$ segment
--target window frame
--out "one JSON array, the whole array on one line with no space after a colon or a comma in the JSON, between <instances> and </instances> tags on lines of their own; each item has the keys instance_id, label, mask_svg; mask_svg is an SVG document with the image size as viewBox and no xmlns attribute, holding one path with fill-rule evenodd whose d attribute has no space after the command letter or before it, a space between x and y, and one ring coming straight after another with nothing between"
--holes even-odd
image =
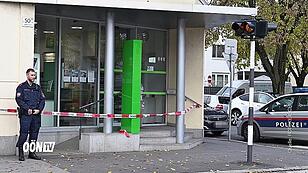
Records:
<instances>
[{"instance_id":1,"label":"window frame","mask_svg":"<svg viewBox=\"0 0 308 173\"><path fill-rule=\"evenodd\" d=\"M293 97L294 99L291 107L291 111L295 110L294 109L294 105L296 104L297 100L297 96L284 96L286 97L282 97L270 103L264 110L266 110L268 112L275 112L273 113L277 112L281 112L279 113L284 112L288 112L286 111L273 111L273 107L272 109L273 104L274 104L282 100L282 99L289 98Z\"/></svg>"},{"instance_id":2,"label":"window frame","mask_svg":"<svg viewBox=\"0 0 308 173\"><path fill-rule=\"evenodd\" d=\"M212 58L215 59L223 59L224 58L223 55L225 45L221 44L213 44L212 47ZM218 56L218 47L219 47L222 46L223 48L223 52L222 50L221 56Z\"/></svg>"},{"instance_id":3,"label":"window frame","mask_svg":"<svg viewBox=\"0 0 308 173\"><path fill-rule=\"evenodd\" d=\"M298 96L297 97L297 101L294 106L294 111L301 111L299 112L307 111L308 113L308 103L307 106L307 110L299 110L298 107L299 109L300 99L302 97L307 97L308 100L308 95L300 95Z\"/></svg>"}]
</instances>

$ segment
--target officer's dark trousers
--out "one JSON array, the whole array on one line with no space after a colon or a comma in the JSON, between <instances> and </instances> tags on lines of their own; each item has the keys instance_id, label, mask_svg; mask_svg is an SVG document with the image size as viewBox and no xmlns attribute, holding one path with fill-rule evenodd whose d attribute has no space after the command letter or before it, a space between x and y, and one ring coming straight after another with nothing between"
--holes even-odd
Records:
<instances>
[{"instance_id":1,"label":"officer's dark trousers","mask_svg":"<svg viewBox=\"0 0 308 173\"><path fill-rule=\"evenodd\" d=\"M39 115L22 115L20 118L20 131L19 138L17 142L16 147L22 147L26 141L29 133L29 142L33 141L34 140L36 141L38 137L40 126L41 128L41 116Z\"/></svg>"}]
</instances>

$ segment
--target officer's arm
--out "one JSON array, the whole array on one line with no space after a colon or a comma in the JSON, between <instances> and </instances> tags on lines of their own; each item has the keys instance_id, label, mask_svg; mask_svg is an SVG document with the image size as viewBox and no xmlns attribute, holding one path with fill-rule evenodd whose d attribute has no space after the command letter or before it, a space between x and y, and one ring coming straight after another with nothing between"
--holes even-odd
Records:
<instances>
[{"instance_id":1,"label":"officer's arm","mask_svg":"<svg viewBox=\"0 0 308 173\"><path fill-rule=\"evenodd\" d=\"M40 86L40 97L39 108L37 108L41 111L39 112L42 112L45 106L45 96Z\"/></svg>"},{"instance_id":2,"label":"officer's arm","mask_svg":"<svg viewBox=\"0 0 308 173\"><path fill-rule=\"evenodd\" d=\"M24 99L24 95L23 90L19 85L16 90L16 95L15 99L18 105L21 109L28 110L29 108L29 106L25 103Z\"/></svg>"}]
</instances>

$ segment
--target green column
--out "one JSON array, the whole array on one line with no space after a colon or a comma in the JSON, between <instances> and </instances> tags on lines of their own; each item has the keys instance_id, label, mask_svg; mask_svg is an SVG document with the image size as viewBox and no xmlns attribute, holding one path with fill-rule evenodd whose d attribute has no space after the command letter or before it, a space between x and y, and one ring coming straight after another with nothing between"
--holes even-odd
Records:
<instances>
[{"instance_id":1,"label":"green column","mask_svg":"<svg viewBox=\"0 0 308 173\"><path fill-rule=\"evenodd\" d=\"M142 40L128 40L124 42L123 53L123 71L122 76L123 74L122 81L122 113L127 114L140 114L141 107L140 103L141 93L141 71L142 49ZM121 128L126 130L130 133L137 134L140 132L140 121L139 117L134 119L121 119Z\"/></svg>"}]
</instances>

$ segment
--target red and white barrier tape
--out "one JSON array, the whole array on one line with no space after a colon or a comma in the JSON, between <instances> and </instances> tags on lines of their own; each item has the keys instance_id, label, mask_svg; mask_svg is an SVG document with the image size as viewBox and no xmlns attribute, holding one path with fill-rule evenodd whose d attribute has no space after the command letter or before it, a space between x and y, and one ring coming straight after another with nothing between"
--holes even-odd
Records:
<instances>
[{"instance_id":1,"label":"red and white barrier tape","mask_svg":"<svg viewBox=\"0 0 308 173\"><path fill-rule=\"evenodd\" d=\"M125 130L121 130L123 129L119 130L119 133L122 134L128 138L130 138L130 137L129 133Z\"/></svg>"},{"instance_id":2,"label":"red and white barrier tape","mask_svg":"<svg viewBox=\"0 0 308 173\"><path fill-rule=\"evenodd\" d=\"M185 109L185 111L174 112L168 113L161 113L143 114L101 114L85 113L67 112L57 112L43 111L41 115L48 116L58 116L77 117L98 118L143 118L147 117L164 116L172 115L179 116L186 113L190 112L192 109L201 107L201 105L197 104L193 104L193 105ZM17 109L0 109L0 112L17 113Z\"/></svg>"}]
</instances>

